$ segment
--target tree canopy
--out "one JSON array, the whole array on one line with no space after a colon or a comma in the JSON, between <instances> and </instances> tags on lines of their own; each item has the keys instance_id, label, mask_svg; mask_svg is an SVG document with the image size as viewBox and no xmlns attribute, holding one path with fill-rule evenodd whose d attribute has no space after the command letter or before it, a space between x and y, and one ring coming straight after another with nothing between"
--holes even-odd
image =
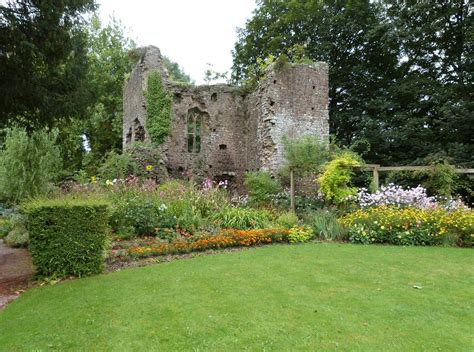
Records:
<instances>
[{"instance_id":1,"label":"tree canopy","mask_svg":"<svg viewBox=\"0 0 474 352\"><path fill-rule=\"evenodd\" d=\"M56 1L19 0L15 1L7 1L5 5L0 6L0 125L6 125L10 120L30 128L40 125L53 125L54 121L61 118L82 115L85 111L87 95L83 85L87 72L87 50L85 33L80 29L85 22L84 15L95 9L95 2L91 0L66 0Z\"/></svg>"},{"instance_id":2,"label":"tree canopy","mask_svg":"<svg viewBox=\"0 0 474 352\"><path fill-rule=\"evenodd\" d=\"M451 162L463 165L472 165L474 126L473 83L472 79L474 43L473 9L469 1L423 1L315 0L260 0L253 16L239 32L239 37L234 49L233 80L240 83L253 75L260 75L258 62L270 56L286 55L293 60L296 48L302 48L304 57L316 61L327 61L330 67L329 92L330 129L339 143L364 153L367 161L385 164L398 164L422 162L429 157L449 158Z\"/></svg>"}]
</instances>

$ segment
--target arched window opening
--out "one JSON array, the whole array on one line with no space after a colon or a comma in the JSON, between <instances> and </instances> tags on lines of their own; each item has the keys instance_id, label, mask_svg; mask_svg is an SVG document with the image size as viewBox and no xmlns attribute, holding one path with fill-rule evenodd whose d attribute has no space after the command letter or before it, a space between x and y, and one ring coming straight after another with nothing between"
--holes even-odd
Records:
<instances>
[{"instance_id":1,"label":"arched window opening","mask_svg":"<svg viewBox=\"0 0 474 352\"><path fill-rule=\"evenodd\" d=\"M202 116L199 112L195 111L190 111L188 115L187 126L187 148L189 153L199 153L201 149L201 142L202 120Z\"/></svg>"}]
</instances>

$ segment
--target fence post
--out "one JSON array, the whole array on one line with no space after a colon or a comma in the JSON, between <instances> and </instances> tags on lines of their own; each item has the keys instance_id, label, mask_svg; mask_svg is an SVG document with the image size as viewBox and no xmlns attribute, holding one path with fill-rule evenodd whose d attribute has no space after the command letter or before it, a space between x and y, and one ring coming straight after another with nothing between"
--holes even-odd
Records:
<instances>
[{"instance_id":1,"label":"fence post","mask_svg":"<svg viewBox=\"0 0 474 352\"><path fill-rule=\"evenodd\" d=\"M295 197L294 176L294 172L292 168L290 171L290 207L292 212L295 213Z\"/></svg>"},{"instance_id":2,"label":"fence post","mask_svg":"<svg viewBox=\"0 0 474 352\"><path fill-rule=\"evenodd\" d=\"M373 182L375 190L378 190L379 188L379 174L378 165L377 165L373 167Z\"/></svg>"}]
</instances>

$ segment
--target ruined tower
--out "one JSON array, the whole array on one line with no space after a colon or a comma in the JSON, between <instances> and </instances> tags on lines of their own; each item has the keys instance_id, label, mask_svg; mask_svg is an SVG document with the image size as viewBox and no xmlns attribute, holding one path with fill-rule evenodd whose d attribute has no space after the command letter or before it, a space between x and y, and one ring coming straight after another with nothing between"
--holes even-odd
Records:
<instances>
[{"instance_id":1,"label":"ruined tower","mask_svg":"<svg viewBox=\"0 0 474 352\"><path fill-rule=\"evenodd\" d=\"M315 63L311 65L293 64L278 70L271 65L253 93L246 93L234 86L222 84L215 85L189 86L170 81L163 65L159 49L155 47L141 48L139 60L124 88L123 149L135 141L150 142L146 127L146 103L144 95L149 74L156 71L160 72L168 92L173 98L171 118L171 130L166 140L160 147L164 162L169 174L178 177L184 174L200 177L208 177L215 180L225 179L239 183L246 171L266 170L274 173L283 165L283 152L282 137L297 138L307 135L315 135L325 139L329 135L328 114L328 67L326 63Z\"/></svg>"}]
</instances>

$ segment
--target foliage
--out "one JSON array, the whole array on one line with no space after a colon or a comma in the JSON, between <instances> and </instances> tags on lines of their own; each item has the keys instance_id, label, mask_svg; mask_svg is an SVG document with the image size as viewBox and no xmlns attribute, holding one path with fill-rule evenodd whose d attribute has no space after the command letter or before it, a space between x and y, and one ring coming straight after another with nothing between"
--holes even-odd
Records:
<instances>
[{"instance_id":1,"label":"foliage","mask_svg":"<svg viewBox=\"0 0 474 352\"><path fill-rule=\"evenodd\" d=\"M113 230L119 233L126 233L131 230L134 235L151 235L155 234L155 229L161 227L169 227L173 228L176 224L176 220L173 220L173 216L166 212L167 206L155 199L144 197L140 194L124 193L120 198L112 207L112 213L110 219L110 223Z\"/></svg>"},{"instance_id":2,"label":"foliage","mask_svg":"<svg viewBox=\"0 0 474 352\"><path fill-rule=\"evenodd\" d=\"M269 202L270 199L281 191L281 187L279 183L271 177L270 173L262 171L255 172L245 172L244 183L248 191L250 204L255 205L262 205Z\"/></svg>"},{"instance_id":3,"label":"foliage","mask_svg":"<svg viewBox=\"0 0 474 352\"><path fill-rule=\"evenodd\" d=\"M323 165L332 159L338 150L337 146L316 136L309 135L298 139L294 139L284 138L283 140L285 161L286 163L282 171L284 174L288 174L290 170L294 170L296 174L301 175L308 173L319 173Z\"/></svg>"},{"instance_id":4,"label":"foliage","mask_svg":"<svg viewBox=\"0 0 474 352\"><path fill-rule=\"evenodd\" d=\"M26 219L25 215L16 213L11 215L9 220L10 224L10 230L4 240L6 245L13 248L22 247L27 247L29 240L29 234L26 228Z\"/></svg>"},{"instance_id":5,"label":"foliage","mask_svg":"<svg viewBox=\"0 0 474 352\"><path fill-rule=\"evenodd\" d=\"M440 196L449 198L453 195L456 188L457 184L459 178L455 172L455 167L445 162L433 165L431 169L427 171L428 178L425 184L428 189L433 193L431 194L436 194Z\"/></svg>"},{"instance_id":6,"label":"foliage","mask_svg":"<svg viewBox=\"0 0 474 352\"><path fill-rule=\"evenodd\" d=\"M59 150L55 143L57 135L57 131L38 130L28 135L25 130L19 128L7 129L7 134L3 150L0 150L0 197L14 203L29 197L35 196L44 193L48 190L49 183L58 175L60 167L60 159Z\"/></svg>"},{"instance_id":7,"label":"foliage","mask_svg":"<svg viewBox=\"0 0 474 352\"><path fill-rule=\"evenodd\" d=\"M88 88L90 97L87 118L81 119L82 131L87 137L90 149L94 159L99 160L109 152L121 150L122 146L123 100L123 85L136 62L128 55L135 47L135 42L126 36L121 22L112 16L105 27L101 24L97 12L91 19L89 24L85 29L87 36L88 53L87 58L89 67L87 76Z\"/></svg>"},{"instance_id":8,"label":"foliage","mask_svg":"<svg viewBox=\"0 0 474 352\"><path fill-rule=\"evenodd\" d=\"M171 80L175 82L178 82L188 84L194 84L194 82L189 75L185 73L178 63L174 62L167 57L163 55L163 63L169 74Z\"/></svg>"},{"instance_id":9,"label":"foliage","mask_svg":"<svg viewBox=\"0 0 474 352\"><path fill-rule=\"evenodd\" d=\"M225 72L219 72L215 70L214 69L213 65L209 63L207 63L208 68L206 70L204 74L204 82L209 85L213 82L221 80L227 80L227 71Z\"/></svg>"},{"instance_id":10,"label":"foliage","mask_svg":"<svg viewBox=\"0 0 474 352\"><path fill-rule=\"evenodd\" d=\"M1 239L8 235L12 228L12 225L9 219L4 218L0 218L0 239Z\"/></svg>"},{"instance_id":11,"label":"foliage","mask_svg":"<svg viewBox=\"0 0 474 352\"><path fill-rule=\"evenodd\" d=\"M233 247L245 247L261 245L288 241L289 230L281 229L237 230L231 229L227 229L216 235L207 235L176 240L169 243L163 243L157 242L150 245L131 247L127 251L130 256L139 258L162 255L186 253L214 249L219 249Z\"/></svg>"},{"instance_id":12,"label":"foliage","mask_svg":"<svg viewBox=\"0 0 474 352\"><path fill-rule=\"evenodd\" d=\"M339 241L347 239L347 230L337 221L337 217L334 212L329 210L322 209L320 210L311 212L305 216L305 223L312 227L316 237L325 240L334 240Z\"/></svg>"},{"instance_id":13,"label":"foliage","mask_svg":"<svg viewBox=\"0 0 474 352\"><path fill-rule=\"evenodd\" d=\"M339 222L348 228L350 241L356 243L386 243L398 245L433 245L440 244L448 240L462 246L472 246L474 242L474 211L467 209L459 209L452 211L441 209L433 209L399 208L387 206L379 206L370 208L358 210L341 218Z\"/></svg>"},{"instance_id":14,"label":"foliage","mask_svg":"<svg viewBox=\"0 0 474 352\"><path fill-rule=\"evenodd\" d=\"M39 199L27 204L24 209L28 217L27 226L30 236L29 248L36 270L36 274L41 277L52 277L83 276L100 273L104 265L104 253L106 246L106 241L109 230L108 225L108 216L107 203L98 201L68 200L43 200Z\"/></svg>"},{"instance_id":15,"label":"foliage","mask_svg":"<svg viewBox=\"0 0 474 352\"><path fill-rule=\"evenodd\" d=\"M350 186L351 178L353 173L351 169L360 166L361 164L358 157L354 154L349 152L345 152L326 164L323 169L323 173L318 178L318 182L320 186L320 190L328 201L334 202L337 204L344 202L349 196L353 196L357 192L356 188Z\"/></svg>"},{"instance_id":16,"label":"foliage","mask_svg":"<svg viewBox=\"0 0 474 352\"><path fill-rule=\"evenodd\" d=\"M104 163L100 166L98 170L98 174L102 180L107 180L120 179L124 179L130 175L134 174L138 167L134 162L131 155L128 153L118 154L112 151L106 157Z\"/></svg>"},{"instance_id":17,"label":"foliage","mask_svg":"<svg viewBox=\"0 0 474 352\"><path fill-rule=\"evenodd\" d=\"M146 126L152 142L156 145L162 144L169 133L171 121L171 108L172 100L169 94L165 90L160 73L158 72L153 72L148 76L146 95L147 111Z\"/></svg>"},{"instance_id":18,"label":"foliage","mask_svg":"<svg viewBox=\"0 0 474 352\"><path fill-rule=\"evenodd\" d=\"M95 2L91 0L35 1L29 0L3 2L0 7L0 85L0 125L15 122L29 128L47 125L51 127L55 121L67 117L84 116L87 97L84 87L86 82L87 64L87 45L85 36L81 28L85 21L83 17L95 8Z\"/></svg>"},{"instance_id":19,"label":"foliage","mask_svg":"<svg viewBox=\"0 0 474 352\"><path fill-rule=\"evenodd\" d=\"M471 25L474 15L470 1L442 2L424 1L418 2L392 1L340 1L324 0L280 1L264 0L259 2L253 16L240 31L234 48L233 79L238 82L264 75L258 63L269 57L288 56L291 62L294 56L303 56L311 60L329 62L329 97L330 131L339 143L347 147L364 144L365 161L386 165L409 164L420 158L439 153L452 157L455 164L472 165L473 146L470 136L474 135L471 119L474 107L470 93L472 89L472 65L474 38Z\"/></svg>"},{"instance_id":20,"label":"foliage","mask_svg":"<svg viewBox=\"0 0 474 352\"><path fill-rule=\"evenodd\" d=\"M267 211L263 210L259 210L250 208L245 208L227 207L222 209L214 215L214 219L221 227L228 228L243 230L248 229L260 229L265 228L269 221L269 215Z\"/></svg>"},{"instance_id":21,"label":"foliage","mask_svg":"<svg viewBox=\"0 0 474 352\"><path fill-rule=\"evenodd\" d=\"M276 220L275 222L279 227L287 229L291 229L293 227L298 225L299 220L296 214L292 212L285 212L287 213L282 213Z\"/></svg>"},{"instance_id":22,"label":"foliage","mask_svg":"<svg viewBox=\"0 0 474 352\"><path fill-rule=\"evenodd\" d=\"M312 238L314 234L312 229L306 226L294 226L289 230L288 237L288 241L291 243L303 243L308 241Z\"/></svg>"}]
</instances>

